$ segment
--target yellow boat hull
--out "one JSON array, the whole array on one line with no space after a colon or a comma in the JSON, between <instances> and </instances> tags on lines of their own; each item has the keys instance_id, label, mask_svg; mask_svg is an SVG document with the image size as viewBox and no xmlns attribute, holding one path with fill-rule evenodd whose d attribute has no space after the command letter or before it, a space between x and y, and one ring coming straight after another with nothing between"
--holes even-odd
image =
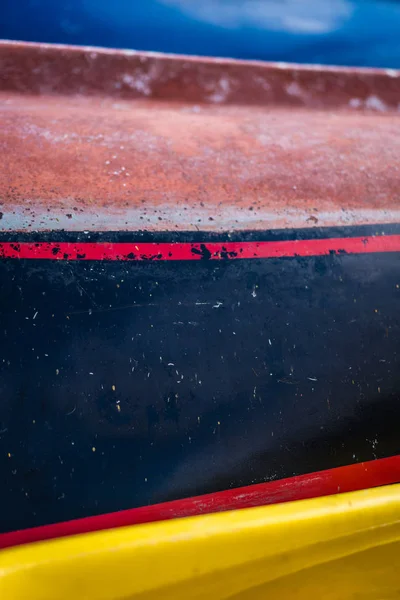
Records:
<instances>
[{"instance_id":1,"label":"yellow boat hull","mask_svg":"<svg viewBox=\"0 0 400 600\"><path fill-rule=\"evenodd\" d=\"M85 600L172 599L279 599L286 598L302 600L320 599L339 600L366 598L378 600L400 598L400 484L376 489L284 504L129 527L33 544L3 551L0 555L0 598L11 600Z\"/></svg>"}]
</instances>

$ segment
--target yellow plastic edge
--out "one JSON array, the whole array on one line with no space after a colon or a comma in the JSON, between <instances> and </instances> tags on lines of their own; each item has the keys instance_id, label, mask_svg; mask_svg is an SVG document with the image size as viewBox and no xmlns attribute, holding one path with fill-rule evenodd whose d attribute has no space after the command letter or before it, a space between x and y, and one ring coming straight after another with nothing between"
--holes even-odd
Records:
<instances>
[{"instance_id":1,"label":"yellow plastic edge","mask_svg":"<svg viewBox=\"0 0 400 600\"><path fill-rule=\"evenodd\" d=\"M0 598L6 600L102 600L206 598L211 599L295 598L311 600L315 598L343 599L358 597L383 599L400 597L400 484L380 488L297 502L129 527L22 546L0 552Z\"/></svg>"}]
</instances>

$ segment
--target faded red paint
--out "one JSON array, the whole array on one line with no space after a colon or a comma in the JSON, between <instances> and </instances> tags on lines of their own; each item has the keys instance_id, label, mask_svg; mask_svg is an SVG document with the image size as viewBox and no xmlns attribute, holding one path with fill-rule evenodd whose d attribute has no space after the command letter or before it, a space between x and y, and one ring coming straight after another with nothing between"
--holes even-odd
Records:
<instances>
[{"instance_id":1,"label":"faded red paint","mask_svg":"<svg viewBox=\"0 0 400 600\"><path fill-rule=\"evenodd\" d=\"M400 222L400 188L399 184L400 118L397 107L400 96L400 72L271 65L224 60L200 59L89 49L6 43L0 45L0 103L2 166L0 172L1 230L61 229L88 230L236 230Z\"/></svg>"},{"instance_id":2,"label":"faded red paint","mask_svg":"<svg viewBox=\"0 0 400 600\"><path fill-rule=\"evenodd\" d=\"M400 482L400 455L391 457L327 470L276 481L253 485L160 504L75 520L35 528L0 534L0 548L2 548L60 537L137 524L171 519L279 503L347 492Z\"/></svg>"},{"instance_id":3,"label":"faded red paint","mask_svg":"<svg viewBox=\"0 0 400 600\"><path fill-rule=\"evenodd\" d=\"M136 99L141 98L194 103L213 103L255 105L277 104L297 107L304 106L315 108L336 108L347 107L349 99L358 99L361 104L371 104L371 97L379 98L388 108L397 110L399 100L400 72L392 69L380 69L309 66L285 63L270 63L216 58L194 57L88 47L12 42L2 42L0 52L0 72L2 89L25 94L83 96L96 95L117 98Z\"/></svg>"},{"instance_id":4,"label":"faded red paint","mask_svg":"<svg viewBox=\"0 0 400 600\"><path fill-rule=\"evenodd\" d=\"M117 260L121 261L132 260L194 260L209 259L213 260L230 259L248 259L304 256L318 256L343 253L358 254L400 251L400 235L389 235L385 236L374 236L284 241L183 243L158 243L128 242L117 243L109 242L38 242L34 243L20 242L0 242L0 258L62 260Z\"/></svg>"}]
</instances>

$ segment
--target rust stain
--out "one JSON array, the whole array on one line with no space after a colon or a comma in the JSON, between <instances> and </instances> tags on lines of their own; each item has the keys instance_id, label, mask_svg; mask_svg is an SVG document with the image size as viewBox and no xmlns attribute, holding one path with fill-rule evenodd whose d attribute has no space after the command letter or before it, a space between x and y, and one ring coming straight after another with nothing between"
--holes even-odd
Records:
<instances>
[{"instance_id":1,"label":"rust stain","mask_svg":"<svg viewBox=\"0 0 400 600\"><path fill-rule=\"evenodd\" d=\"M400 120L397 104L400 94L399 72L279 66L221 60L180 58L115 51L7 43L0 45L0 106L2 167L0 171L1 229L141 229L226 230L400 222L400 188L399 184Z\"/></svg>"}]
</instances>

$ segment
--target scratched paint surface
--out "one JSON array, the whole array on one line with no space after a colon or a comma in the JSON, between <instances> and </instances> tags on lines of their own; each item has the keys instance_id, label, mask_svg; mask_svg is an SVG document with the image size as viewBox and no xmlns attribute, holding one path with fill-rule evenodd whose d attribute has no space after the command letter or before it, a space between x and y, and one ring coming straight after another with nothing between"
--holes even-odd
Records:
<instances>
[{"instance_id":1,"label":"scratched paint surface","mask_svg":"<svg viewBox=\"0 0 400 600\"><path fill-rule=\"evenodd\" d=\"M341 69L180 57L107 50L0 43L0 103L2 167L0 171L0 231L70 229L74 230L231 231L302 227L395 223L400 221L399 163L400 149L399 123L400 71Z\"/></svg>"},{"instance_id":2,"label":"scratched paint surface","mask_svg":"<svg viewBox=\"0 0 400 600\"><path fill-rule=\"evenodd\" d=\"M392 70L357 70L191 58L89 48L57 47L0 42L0 117L1 121L0 220L2 251L0 262L0 475L2 483L1 531L129 508L274 479L398 453L399 389L398 339L399 259L399 116L400 72ZM146 252L122 261L99 254L100 243L184 244L190 260ZM240 241L279 242L280 254L231 260ZM303 256L281 253L287 241L314 247ZM94 261L77 249L80 243L98 243ZM331 239L352 237L347 253ZM73 244L60 261L57 244ZM32 258L32 242L41 254L39 259Z\"/></svg>"},{"instance_id":3,"label":"scratched paint surface","mask_svg":"<svg viewBox=\"0 0 400 600\"><path fill-rule=\"evenodd\" d=\"M324 110L290 109L229 106L208 106L168 105L137 100L123 103L118 109L110 99L42 98L6 95L6 102L0 100L2 127L2 168L0 173L1 211L0 229L5 230L25 229L110 230L186 230L231 231L243 229L264 229L266 223L272 228L395 222L400 220L397 158L400 154L399 118L398 114L364 114L357 111L343 111L328 115Z\"/></svg>"},{"instance_id":4,"label":"scratched paint surface","mask_svg":"<svg viewBox=\"0 0 400 600\"><path fill-rule=\"evenodd\" d=\"M370 235L359 237L319 238L271 241L213 241L196 243L190 242L141 242L139 233L137 242L83 241L68 242L42 241L38 242L14 241L0 242L0 258L77 261L100 260L137 261L160 260L233 260L303 256L320 256L345 253L356 254L400 251L400 235Z\"/></svg>"},{"instance_id":5,"label":"scratched paint surface","mask_svg":"<svg viewBox=\"0 0 400 600\"><path fill-rule=\"evenodd\" d=\"M398 252L359 255L333 254L327 256L209 261L72 261L8 259L0 260L1 293L0 472L3 481L1 531L112 511L249 484L398 453L399 387L399 330L400 264Z\"/></svg>"}]
</instances>

